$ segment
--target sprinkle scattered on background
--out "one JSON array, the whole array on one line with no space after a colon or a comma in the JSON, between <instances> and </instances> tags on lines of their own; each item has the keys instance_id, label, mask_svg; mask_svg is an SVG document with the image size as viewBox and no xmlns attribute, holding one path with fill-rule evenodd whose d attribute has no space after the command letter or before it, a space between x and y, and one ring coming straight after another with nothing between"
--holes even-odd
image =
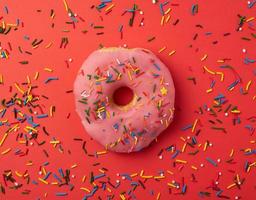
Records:
<instances>
[{"instance_id":1,"label":"sprinkle scattered on background","mask_svg":"<svg viewBox=\"0 0 256 200\"><path fill-rule=\"evenodd\" d=\"M0 80L0 158L1 164L0 195L1 199L65 199L199 199L251 199L255 198L256 142L255 134L256 120L256 93L255 80L256 72L255 43L256 39L255 22L256 1L184 1L114 1L109 0L79 1L64 0L54 1L47 0L40 2L25 0L19 3L5 0L0 2L0 35L1 39ZM173 124L161 135L157 141L144 151L128 155L111 153L106 151L85 133L78 117L75 112L72 91L74 78L83 61L90 52L105 46L144 47L152 50L168 65L173 75L176 88L176 115Z\"/></svg>"}]
</instances>

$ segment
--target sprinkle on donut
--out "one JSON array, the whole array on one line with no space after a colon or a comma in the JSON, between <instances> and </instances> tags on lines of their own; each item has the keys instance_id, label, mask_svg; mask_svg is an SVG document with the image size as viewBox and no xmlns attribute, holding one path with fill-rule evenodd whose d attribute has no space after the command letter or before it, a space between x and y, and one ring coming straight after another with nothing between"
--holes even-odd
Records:
<instances>
[{"instance_id":1,"label":"sprinkle on donut","mask_svg":"<svg viewBox=\"0 0 256 200\"><path fill-rule=\"evenodd\" d=\"M75 82L74 89L77 111L87 132L96 140L108 149L119 152L127 152L138 151L147 146L165 129L169 126L173 118L174 112L174 96L175 92L172 78L170 73L166 66L151 52L147 50L138 48L134 49L114 48L104 48L91 54L82 66ZM113 99L113 94L118 88L126 86L130 88L133 92L132 100L126 105L121 106L116 104Z\"/></svg>"}]
</instances>

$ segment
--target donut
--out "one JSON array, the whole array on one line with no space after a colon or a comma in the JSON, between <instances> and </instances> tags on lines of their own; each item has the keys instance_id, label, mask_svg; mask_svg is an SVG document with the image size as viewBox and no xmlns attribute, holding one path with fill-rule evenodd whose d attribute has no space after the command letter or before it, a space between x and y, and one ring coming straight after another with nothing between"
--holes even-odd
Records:
<instances>
[{"instance_id":1,"label":"donut","mask_svg":"<svg viewBox=\"0 0 256 200\"><path fill-rule=\"evenodd\" d=\"M76 111L80 117L83 125L86 131L92 138L100 143L108 150L127 153L141 150L149 145L162 132L166 129L173 120L174 114L174 108L175 90L172 77L168 69L151 51L141 48L135 48L131 49L114 47L116 48L103 48L95 51L89 55L82 65L76 77L74 84L74 92ZM133 94L131 101L125 105L119 105L114 101L113 96L114 92L122 87L127 87L131 89Z\"/></svg>"}]
</instances>

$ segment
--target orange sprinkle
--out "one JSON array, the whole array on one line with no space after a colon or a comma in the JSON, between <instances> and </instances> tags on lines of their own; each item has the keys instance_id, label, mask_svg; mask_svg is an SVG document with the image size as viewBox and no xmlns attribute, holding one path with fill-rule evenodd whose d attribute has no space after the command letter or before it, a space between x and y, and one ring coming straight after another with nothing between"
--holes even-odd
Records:
<instances>
[{"instance_id":1,"label":"orange sprinkle","mask_svg":"<svg viewBox=\"0 0 256 200\"><path fill-rule=\"evenodd\" d=\"M206 53L201 59L201 61L203 61L207 59L208 55Z\"/></svg>"},{"instance_id":2,"label":"orange sprinkle","mask_svg":"<svg viewBox=\"0 0 256 200\"><path fill-rule=\"evenodd\" d=\"M172 56L174 53L175 55L175 52L177 51L173 50L167 55Z\"/></svg>"},{"instance_id":3,"label":"orange sprinkle","mask_svg":"<svg viewBox=\"0 0 256 200\"><path fill-rule=\"evenodd\" d=\"M11 148L9 148L1 152L2 155L4 155L10 152L11 150Z\"/></svg>"},{"instance_id":4,"label":"orange sprinkle","mask_svg":"<svg viewBox=\"0 0 256 200\"><path fill-rule=\"evenodd\" d=\"M158 52L160 53L163 52L166 48L166 46L162 47Z\"/></svg>"},{"instance_id":5,"label":"orange sprinkle","mask_svg":"<svg viewBox=\"0 0 256 200\"><path fill-rule=\"evenodd\" d=\"M0 148L2 146L8 135L9 134L5 133L0 142Z\"/></svg>"}]
</instances>

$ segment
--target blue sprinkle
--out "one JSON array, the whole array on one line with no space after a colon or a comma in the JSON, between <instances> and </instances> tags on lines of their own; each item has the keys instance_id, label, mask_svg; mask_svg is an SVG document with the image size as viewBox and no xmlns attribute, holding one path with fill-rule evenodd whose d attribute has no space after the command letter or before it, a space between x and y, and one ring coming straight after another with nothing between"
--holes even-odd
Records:
<instances>
[{"instance_id":1,"label":"blue sprinkle","mask_svg":"<svg viewBox=\"0 0 256 200\"><path fill-rule=\"evenodd\" d=\"M256 1L256 0L249 3L251 4L248 4L248 8L251 8L255 5Z\"/></svg>"},{"instance_id":2,"label":"blue sprinkle","mask_svg":"<svg viewBox=\"0 0 256 200\"><path fill-rule=\"evenodd\" d=\"M185 183L182 188L182 193L184 194L186 192L187 186Z\"/></svg>"},{"instance_id":3,"label":"blue sprinkle","mask_svg":"<svg viewBox=\"0 0 256 200\"><path fill-rule=\"evenodd\" d=\"M224 191L220 190L216 192L216 196L219 197L223 192Z\"/></svg>"},{"instance_id":4,"label":"blue sprinkle","mask_svg":"<svg viewBox=\"0 0 256 200\"><path fill-rule=\"evenodd\" d=\"M57 191L56 196L67 196L69 194L65 192L58 192Z\"/></svg>"},{"instance_id":5,"label":"blue sprinkle","mask_svg":"<svg viewBox=\"0 0 256 200\"><path fill-rule=\"evenodd\" d=\"M59 183L62 183L62 180L55 174L53 174L53 177L57 180L58 180Z\"/></svg>"},{"instance_id":6,"label":"blue sprinkle","mask_svg":"<svg viewBox=\"0 0 256 200\"><path fill-rule=\"evenodd\" d=\"M59 80L58 77L50 77L46 79L44 83L46 84L51 81L55 80Z\"/></svg>"},{"instance_id":7,"label":"blue sprinkle","mask_svg":"<svg viewBox=\"0 0 256 200\"><path fill-rule=\"evenodd\" d=\"M178 155L180 153L179 149L178 151L177 149L171 157L173 159L175 159Z\"/></svg>"},{"instance_id":8,"label":"blue sprinkle","mask_svg":"<svg viewBox=\"0 0 256 200\"><path fill-rule=\"evenodd\" d=\"M62 168L60 168L58 170L60 175L62 176L60 177L64 177L64 174Z\"/></svg>"},{"instance_id":9,"label":"blue sprinkle","mask_svg":"<svg viewBox=\"0 0 256 200\"><path fill-rule=\"evenodd\" d=\"M40 118L47 118L48 116L48 114L40 114L42 115L38 115L35 117Z\"/></svg>"},{"instance_id":10,"label":"blue sprinkle","mask_svg":"<svg viewBox=\"0 0 256 200\"><path fill-rule=\"evenodd\" d=\"M47 180L51 174L51 172L48 172L43 179L43 180Z\"/></svg>"},{"instance_id":11,"label":"blue sprinkle","mask_svg":"<svg viewBox=\"0 0 256 200\"><path fill-rule=\"evenodd\" d=\"M190 124L180 129L182 130L183 131L184 131L188 129L192 128L192 125Z\"/></svg>"},{"instance_id":12,"label":"blue sprinkle","mask_svg":"<svg viewBox=\"0 0 256 200\"><path fill-rule=\"evenodd\" d=\"M112 2L112 0L101 0L102 3L108 3Z\"/></svg>"},{"instance_id":13,"label":"blue sprinkle","mask_svg":"<svg viewBox=\"0 0 256 200\"><path fill-rule=\"evenodd\" d=\"M210 158L208 157L205 159L214 166L217 167L217 163Z\"/></svg>"},{"instance_id":14,"label":"blue sprinkle","mask_svg":"<svg viewBox=\"0 0 256 200\"><path fill-rule=\"evenodd\" d=\"M100 174L96 176L94 176L94 180L99 179L105 176L105 174L101 173L103 174Z\"/></svg>"},{"instance_id":15,"label":"blue sprinkle","mask_svg":"<svg viewBox=\"0 0 256 200\"><path fill-rule=\"evenodd\" d=\"M163 16L164 14L163 6L162 2L159 6L161 15Z\"/></svg>"}]
</instances>

